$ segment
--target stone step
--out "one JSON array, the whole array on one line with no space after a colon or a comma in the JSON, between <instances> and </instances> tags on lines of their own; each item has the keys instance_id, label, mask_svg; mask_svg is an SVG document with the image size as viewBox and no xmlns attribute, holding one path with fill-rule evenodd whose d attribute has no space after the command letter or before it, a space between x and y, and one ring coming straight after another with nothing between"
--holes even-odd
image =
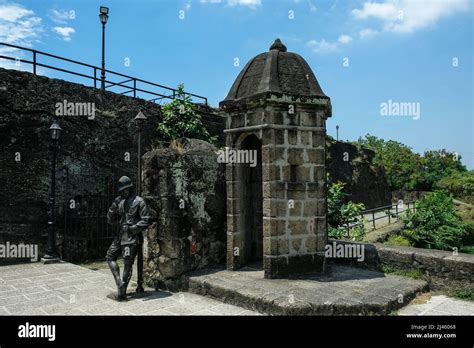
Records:
<instances>
[{"instance_id":1,"label":"stone step","mask_svg":"<svg viewBox=\"0 0 474 348\"><path fill-rule=\"evenodd\" d=\"M418 293L428 291L428 284L424 281L356 268L335 265L331 265L326 275L309 275L297 277L290 279L264 279L262 270L248 267L235 271L229 271L222 268L194 272L187 275L187 284L189 292L206 296L231 304L270 315L386 315L408 304Z\"/></svg>"}]
</instances>

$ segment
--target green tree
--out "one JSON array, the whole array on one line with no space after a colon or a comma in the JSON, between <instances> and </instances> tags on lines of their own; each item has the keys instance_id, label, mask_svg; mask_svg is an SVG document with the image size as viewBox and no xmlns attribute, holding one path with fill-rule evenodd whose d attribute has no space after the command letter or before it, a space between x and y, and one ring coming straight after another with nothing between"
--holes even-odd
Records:
<instances>
[{"instance_id":1,"label":"green tree","mask_svg":"<svg viewBox=\"0 0 474 348\"><path fill-rule=\"evenodd\" d=\"M411 148L401 143L391 140L386 141L383 139L367 134L364 138L360 137L354 144L375 151L374 164L384 166L386 177L391 190L398 190L402 189L409 190L413 190L417 188L417 177L422 168L419 154L414 153Z\"/></svg>"},{"instance_id":2,"label":"green tree","mask_svg":"<svg viewBox=\"0 0 474 348\"><path fill-rule=\"evenodd\" d=\"M211 143L216 143L217 137L209 134L202 122L201 116L195 111L195 106L191 101L191 96L184 93L184 84L178 85L177 97L170 102L165 104L162 109L162 120L157 129L160 136L165 140L172 140L183 137L199 139L207 141Z\"/></svg>"},{"instance_id":3,"label":"green tree","mask_svg":"<svg viewBox=\"0 0 474 348\"><path fill-rule=\"evenodd\" d=\"M458 154L442 149L443 150L430 151L426 151L421 159L422 169L417 178L417 183L418 189L428 191L432 189L436 183L444 177L456 176L460 172L466 172L467 170L465 166L461 162L461 158Z\"/></svg>"},{"instance_id":4,"label":"green tree","mask_svg":"<svg viewBox=\"0 0 474 348\"><path fill-rule=\"evenodd\" d=\"M375 151L374 164L381 165L384 167L388 183L391 190L412 190L431 191L435 186L438 181L445 177L454 176L467 171L466 167L461 163L461 157L455 153L444 149L432 151L426 151L423 156L413 152L411 148L399 142L391 140L386 140L367 134L364 138L360 137L354 144Z\"/></svg>"}]
</instances>

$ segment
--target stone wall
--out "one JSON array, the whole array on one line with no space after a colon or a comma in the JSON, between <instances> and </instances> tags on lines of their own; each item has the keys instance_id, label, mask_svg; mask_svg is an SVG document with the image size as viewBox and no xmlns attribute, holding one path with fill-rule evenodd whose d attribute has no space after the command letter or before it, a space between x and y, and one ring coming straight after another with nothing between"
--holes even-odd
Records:
<instances>
[{"instance_id":1,"label":"stone wall","mask_svg":"<svg viewBox=\"0 0 474 348\"><path fill-rule=\"evenodd\" d=\"M467 287L472 288L474 283L474 255L463 253L453 254L453 252L438 250L399 246L391 246L379 243L369 244L340 241L335 243L344 245L348 244L363 245L365 252L365 258L361 263L355 259L334 258L329 260L336 263L349 265L355 267L361 267L381 271L383 266L388 266L395 270L400 270L415 269L420 271L429 283L431 289L446 289ZM334 242L330 240L329 243Z\"/></svg>"},{"instance_id":2,"label":"stone wall","mask_svg":"<svg viewBox=\"0 0 474 348\"><path fill-rule=\"evenodd\" d=\"M226 237L225 226L226 211L225 204L225 165L217 163L217 148L201 140L180 139L171 143L170 147L152 150L144 155L144 173L143 194L157 215L156 224L150 228L146 234L144 264L145 278L148 284L156 287L173 289L178 285L182 274L189 271L215 265L224 262Z\"/></svg>"},{"instance_id":3,"label":"stone wall","mask_svg":"<svg viewBox=\"0 0 474 348\"><path fill-rule=\"evenodd\" d=\"M332 141L326 140L326 146L327 150L326 163L328 172L332 181L341 181L347 184L344 189L347 200L364 203L366 210L391 204L391 194L387 180L385 175L384 168L373 164L373 158L376 152L366 149L359 149L355 146L349 143Z\"/></svg>"},{"instance_id":4,"label":"stone wall","mask_svg":"<svg viewBox=\"0 0 474 348\"><path fill-rule=\"evenodd\" d=\"M427 193L430 193L427 191L409 191L399 190L397 191L392 191L391 194L391 199L393 203L399 202L401 200L404 202L411 202L419 200L424 197Z\"/></svg>"},{"instance_id":5,"label":"stone wall","mask_svg":"<svg viewBox=\"0 0 474 348\"><path fill-rule=\"evenodd\" d=\"M82 197L89 194L115 194L105 183L127 174L135 180L137 169L137 133L132 120L141 109L148 118L145 124L142 140L144 152L151 149L153 143L160 140L155 131L161 116L161 107L157 104L143 100L107 92L77 84L14 70L0 69L0 146L3 150L0 154L0 180L3 184L0 190L0 243L8 241L41 244L45 241L48 191L50 186L49 159L49 128L53 120L58 102L95 103L95 116L93 120L85 116L68 116L60 117L60 125L63 129L57 163L57 200L59 228L63 227L63 205L74 197ZM199 110L206 126L212 135L220 135L224 124L224 119L214 113L214 109L202 106ZM106 203L99 208L105 215L107 207ZM87 247L78 244L77 249L83 249Z\"/></svg>"}]
</instances>

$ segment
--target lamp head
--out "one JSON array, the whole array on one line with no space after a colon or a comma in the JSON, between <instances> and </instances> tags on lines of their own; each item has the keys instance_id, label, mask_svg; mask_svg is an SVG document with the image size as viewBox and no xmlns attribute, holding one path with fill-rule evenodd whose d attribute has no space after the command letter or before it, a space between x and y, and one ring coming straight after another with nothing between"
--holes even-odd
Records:
<instances>
[{"instance_id":1,"label":"lamp head","mask_svg":"<svg viewBox=\"0 0 474 348\"><path fill-rule=\"evenodd\" d=\"M54 119L53 123L50 128L49 127L51 139L56 141L59 140L62 129L59 125L58 121Z\"/></svg>"},{"instance_id":2,"label":"lamp head","mask_svg":"<svg viewBox=\"0 0 474 348\"><path fill-rule=\"evenodd\" d=\"M100 8L100 12L99 16L102 24L106 24L108 19L109 8L107 7L101 6Z\"/></svg>"}]
</instances>

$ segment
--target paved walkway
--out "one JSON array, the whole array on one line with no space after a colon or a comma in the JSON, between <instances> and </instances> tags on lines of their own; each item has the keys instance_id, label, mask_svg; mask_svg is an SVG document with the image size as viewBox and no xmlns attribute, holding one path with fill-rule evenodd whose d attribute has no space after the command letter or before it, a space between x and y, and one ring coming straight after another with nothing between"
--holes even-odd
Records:
<instances>
[{"instance_id":1,"label":"paved walkway","mask_svg":"<svg viewBox=\"0 0 474 348\"><path fill-rule=\"evenodd\" d=\"M118 303L105 296L116 289L112 278L107 269L101 269L96 271L69 263L46 265L39 263L31 263L8 266L0 266L0 315L260 315L259 313L236 306L218 301L196 294L186 292L182 293L158 292L148 288L145 297L139 297L134 292L130 301ZM447 297L443 295L433 296L426 304L411 304L399 310L399 315L474 315L474 302L465 301ZM283 290L289 290L293 294L296 305L301 299L301 291L281 288L283 280L277 281L281 296L287 295ZM365 292L360 289L354 289L352 300L361 295ZM347 272L345 277L354 278L352 271L350 276ZM338 292L344 288L338 286ZM245 291L252 292L251 287ZM376 301L378 297L370 301ZM307 282L303 281L302 286Z\"/></svg>"},{"instance_id":2,"label":"paved walkway","mask_svg":"<svg viewBox=\"0 0 474 348\"><path fill-rule=\"evenodd\" d=\"M438 295L431 297L425 304L411 304L397 311L399 315L428 315L439 316L462 315L474 315L474 302L451 298L444 295Z\"/></svg>"},{"instance_id":3,"label":"paved walkway","mask_svg":"<svg viewBox=\"0 0 474 348\"><path fill-rule=\"evenodd\" d=\"M146 296L139 298L136 293L132 293L132 298L125 302L117 302L106 297L110 292L115 291L115 284L111 275L107 272L102 271L98 272L79 266L65 262L63 263L46 265L35 263L5 266L0 266L0 315L167 315L259 315L259 313L253 312L240 307L227 304L192 293L181 293L159 292L147 288Z\"/></svg>"}]
</instances>

